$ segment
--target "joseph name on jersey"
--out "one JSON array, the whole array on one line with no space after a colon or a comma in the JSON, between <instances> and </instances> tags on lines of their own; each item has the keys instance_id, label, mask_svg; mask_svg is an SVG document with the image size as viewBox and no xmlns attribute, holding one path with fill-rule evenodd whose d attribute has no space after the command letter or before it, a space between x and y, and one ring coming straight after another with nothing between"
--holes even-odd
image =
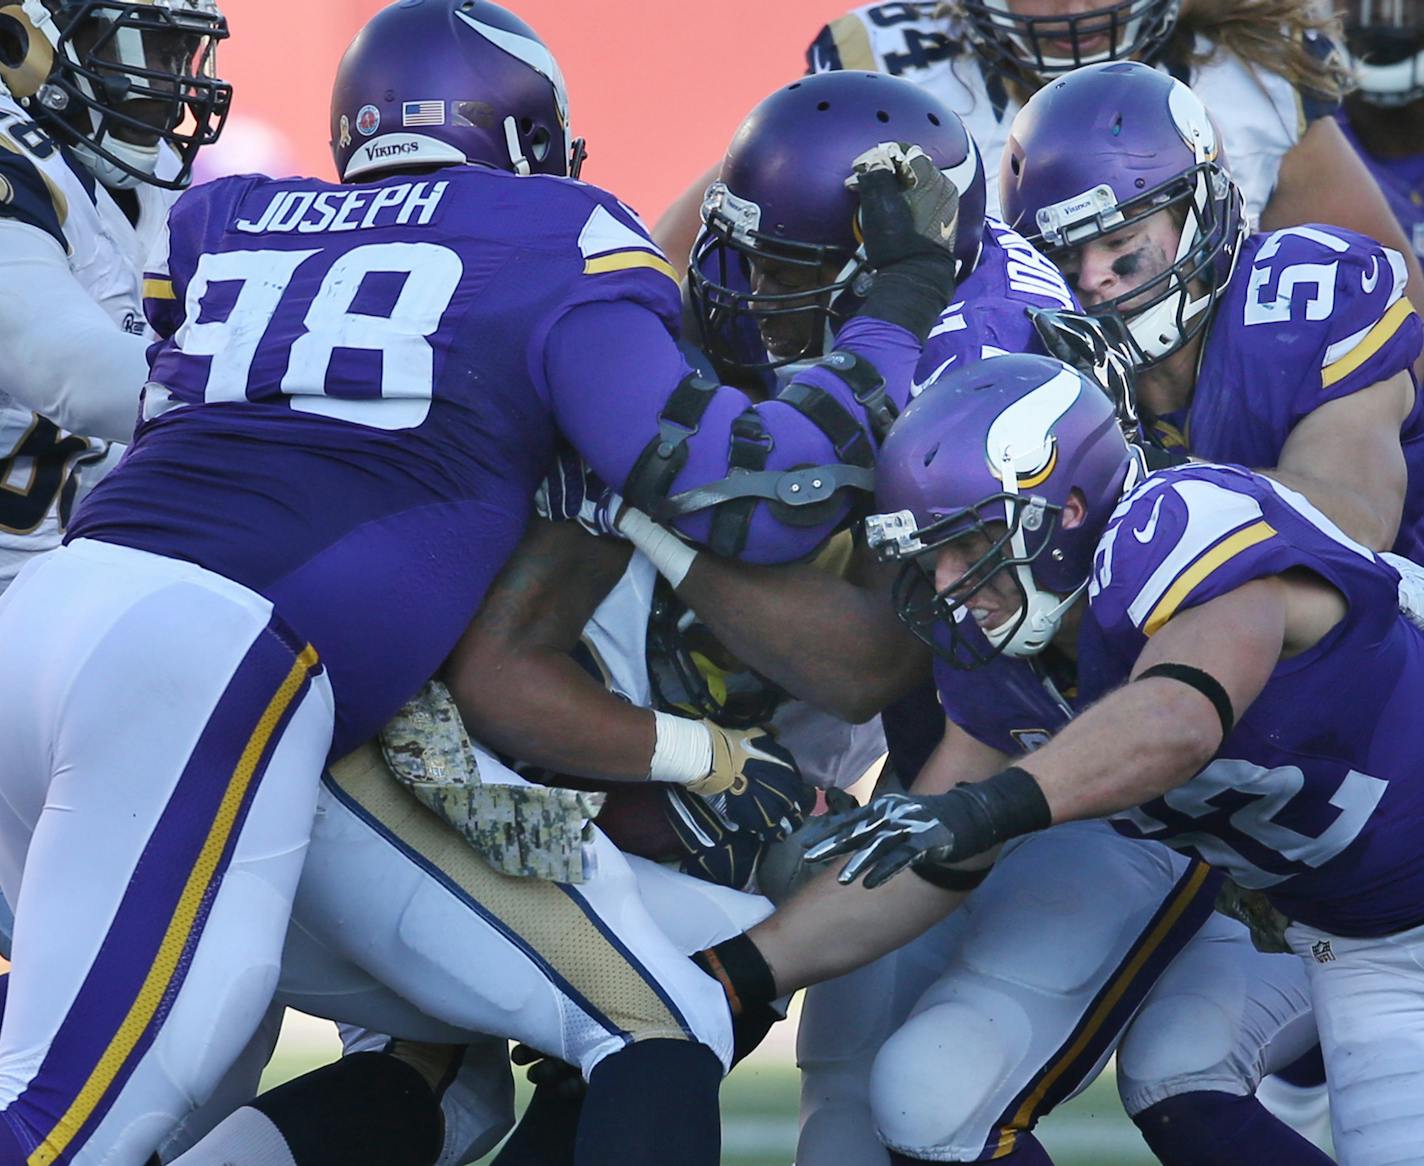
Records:
<instances>
[{"instance_id":1,"label":"joseph name on jersey","mask_svg":"<svg viewBox=\"0 0 1424 1166\"><path fill-rule=\"evenodd\" d=\"M106 191L67 149L58 144L0 87L0 218L44 233L63 249L75 278L117 326L137 335L144 331L139 277L146 251L158 233L174 195L148 186L139 189L140 219L135 227ZM0 378L0 589L5 588L28 557L58 545L78 483L72 475L80 465L87 481L111 461L108 443L65 431L8 395ZM136 419L140 385L132 385Z\"/></svg>"},{"instance_id":2,"label":"joseph name on jersey","mask_svg":"<svg viewBox=\"0 0 1424 1166\"><path fill-rule=\"evenodd\" d=\"M229 178L187 192L170 214L167 261L147 273L145 309L158 335L139 433L120 470L98 485L71 528L71 537L91 537L196 562L262 594L321 652L338 699L337 753L368 739L439 666L519 537L554 448L555 421L540 353L549 328L576 305L615 300L643 304L674 330L680 303L667 263L635 218L612 197L575 181L462 166L429 178L392 177L353 189L310 179Z\"/></svg>"},{"instance_id":3,"label":"joseph name on jersey","mask_svg":"<svg viewBox=\"0 0 1424 1166\"><path fill-rule=\"evenodd\" d=\"M1424 329L1404 292L1407 274L1400 254L1349 230L1313 223L1249 237L1207 332L1193 395L1186 410L1165 419L1164 444L1184 444L1193 455L1206 460L1256 467L1275 467L1294 426L1315 409L1411 369L1424 344ZM1410 558L1424 552L1424 404L1417 396L1400 432L1408 473L1403 522L1394 549Z\"/></svg>"},{"instance_id":4,"label":"joseph name on jersey","mask_svg":"<svg viewBox=\"0 0 1424 1166\"><path fill-rule=\"evenodd\" d=\"M1340 622L1312 647L1280 662L1254 702L1242 712L1211 764L1186 783L1114 820L1124 832L1191 849L1244 886L1264 890L1287 916L1338 935L1385 935L1418 925L1424 917L1424 861L1415 826L1424 812L1424 789L1417 763L1424 741L1417 700L1424 687L1424 635L1398 612L1396 572L1338 530L1300 495L1260 475L1230 467L1200 464L1154 473L1120 502L1098 545L1079 651L1080 696L1085 705L1126 681L1148 640L1175 616L1256 580L1298 569L1317 576L1343 595L1348 607Z\"/></svg>"},{"instance_id":5,"label":"joseph name on jersey","mask_svg":"<svg viewBox=\"0 0 1424 1166\"><path fill-rule=\"evenodd\" d=\"M878 71L904 77L932 91L961 117L985 159L987 210L999 214L998 166L1019 102L1003 77L982 64L956 17L938 14L941 4L896 2L860 6L823 28L806 52L810 72L843 69ZM1277 76L1251 68L1235 55L1215 48L1204 38L1198 37L1194 52L1207 58L1199 67L1173 61L1168 71L1190 85L1210 110L1217 111L1233 176L1242 188L1248 214L1256 222L1274 190L1282 157L1300 138L1308 122L1331 111L1332 107Z\"/></svg>"}]
</instances>

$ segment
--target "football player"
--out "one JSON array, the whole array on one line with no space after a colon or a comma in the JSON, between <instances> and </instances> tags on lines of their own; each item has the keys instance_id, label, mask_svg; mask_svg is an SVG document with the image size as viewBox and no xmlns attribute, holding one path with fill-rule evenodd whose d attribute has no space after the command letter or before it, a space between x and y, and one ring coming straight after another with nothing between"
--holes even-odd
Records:
<instances>
[{"instance_id":1,"label":"football player","mask_svg":"<svg viewBox=\"0 0 1424 1166\"><path fill-rule=\"evenodd\" d=\"M979 1054L930 1067L902 1038L886 1062L903 1064L905 1076L943 1079L945 1089L918 1092L939 1114L935 1153L975 1158L987 1142L995 1153L1011 1148L1026 1162L1037 1145L1023 1132L1064 1095L1090 1080L1145 997L1156 1006L1211 965L1234 977L1240 1021L1183 1040L1181 1020L1154 1006L1129 1104L1139 1111L1158 1101L1201 1094L1226 1082L1238 1093L1248 1093L1260 1071L1245 1069L1266 1045L1288 1050L1311 1036L1302 987L1260 968L1241 927L1222 920L1201 928L1212 899L1201 867L1094 829L1068 832L1017 855L975 899L975 908L897 957L809 995L797 1050L805 1076L799 1162L884 1161L869 1115L869 1065L880 1045L937 979L975 1005L982 1016L974 1032L955 1031L948 1044L979 1049ZM870 716L917 677L922 658L884 626L883 588L847 589L823 573L801 568L745 569L693 550L634 520L629 532L695 609L706 603L708 623L735 652L785 688L851 719ZM716 354L733 360L721 338L743 341L768 322L785 336L788 293L747 291L758 264L788 254L818 258L812 244L826 243L830 187L796 143L828 140L828 114L816 111L823 97L857 85L856 75L810 78L767 102L736 136L723 169L726 190L713 189L707 202L708 234L695 250L690 279ZM990 218L978 269L959 289L963 300L927 341L921 378L994 346L1037 344L1025 308L1023 279L1042 268L1041 258ZM793 206L792 189L802 193L808 213L779 212L777 234L738 240L730 217L744 207ZM1043 885L1051 869L1063 895L1056 932L1046 931L1030 888ZM470 674L487 688L513 674L509 661L491 656ZM901 717L891 756L908 757L904 729L927 738L927 725ZM1032 1034L1022 1043L996 1043L986 1038L995 1031ZM942 1018L936 1013L917 1026L931 1046ZM905 1110L899 1084L881 1090L888 1103ZM765 369L768 356L743 357L748 374ZM529 697L547 714L551 684ZM1006 1066L993 1077L976 1071L980 1059ZM823 316L798 329L804 338L822 333ZM1052 275L1038 287L1070 302ZM1213 1119L1207 1114L1184 1137L1200 1136ZM803 316L834 300L799 302ZM1075 855L1071 873L1058 871L1064 851ZM1191 1101L1178 1101L1175 1115L1180 1126ZM1172 969L1152 997L1147 994L1168 964ZM1015 726L1028 739L1038 721ZM1029 937L1041 937L1042 955L1028 947ZM822 262L825 272L841 274L841 263Z\"/></svg>"},{"instance_id":2,"label":"football player","mask_svg":"<svg viewBox=\"0 0 1424 1166\"><path fill-rule=\"evenodd\" d=\"M30 557L57 546L78 494L118 457L110 442L127 441L137 420L138 393L147 375L141 289L142 265L178 190L185 185L197 150L217 139L230 102L231 88L215 76L215 48L228 32L215 0L20 0L0 10L0 15L0 257L0 345L9 354L0 407L0 591Z\"/></svg>"},{"instance_id":3,"label":"football player","mask_svg":"<svg viewBox=\"0 0 1424 1166\"><path fill-rule=\"evenodd\" d=\"M1424 255L1424 7L1415 0L1353 0L1341 6L1347 45L1353 63L1356 87L1345 96L1342 110L1338 117L1340 128L1374 176L1416 255Z\"/></svg>"},{"instance_id":4,"label":"football player","mask_svg":"<svg viewBox=\"0 0 1424 1166\"><path fill-rule=\"evenodd\" d=\"M1424 1037L1418 945L1424 864L1409 837L1423 795L1411 766L1424 637L1397 609L1398 573L1281 482L1239 468L1193 463L1136 480L1133 457L1097 388L1058 363L1031 357L1001 357L947 376L906 414L882 451L878 504L888 508L884 546L920 579L903 609L952 669L972 666L1007 645L1034 599L1052 594L1056 613L1042 643L1075 662L1081 714L1030 756L977 783L945 791L927 773L917 794L885 796L830 827L811 859L854 853L837 878L863 881L883 913L924 884L917 878L886 880L908 865L933 882L949 866L1056 823L1109 815L1128 836L1163 839L1208 859L1242 886L1262 891L1286 924L1283 937L1307 972L1329 1076L1335 1146L1343 1164L1404 1162L1417 1155ZM778 985L796 977L794 948L778 944L770 956ZM945 688L946 704L961 708L968 685ZM1234 1152L1249 1159L1255 1146L1244 1138ZM1341 675L1373 679L1342 688Z\"/></svg>"},{"instance_id":5,"label":"football player","mask_svg":"<svg viewBox=\"0 0 1424 1166\"><path fill-rule=\"evenodd\" d=\"M469 1031L500 1031L563 1054L592 1078L580 1158L630 1163L675 1152L694 1162L716 1159L716 1085L731 1049L722 992L628 905L630 876L614 851L585 888L526 880L504 914L488 904L506 887L488 866L433 878L427 853L449 851L438 824L391 804L389 777L365 749L321 781L325 761L366 743L446 656L524 527L534 489L561 430L604 478L646 502L726 478L727 433L749 408L741 394L691 381L672 336L680 305L665 260L630 213L607 194L573 180L563 85L548 50L518 18L481 0L409 0L378 13L344 58L333 93L332 138L343 184L242 176L193 189L177 202L146 286L146 315L157 333L139 431L122 465L89 496L61 548L28 567L0 605L8 683L0 700L9 755L0 878L16 905L16 951L0 1058L13 1087L0 1112L0 1162L20 1162L35 1152L77 1162L141 1163L193 1098L204 1095L255 1028L275 984L286 920L303 874L297 920L321 942L428 1013ZM906 149L885 148L857 168L866 243L878 280L830 355L791 381L818 404L809 418L788 401L766 418L772 486L815 482L816 525L791 526L760 505L747 523L747 555L794 558L849 509L832 432L869 441L889 417L884 384L902 389L954 282L955 188ZM613 946L627 974L588 981L586 954ZM674 401L699 421L695 435L658 416ZM630 1131L620 1111L634 1100L657 1126ZM682 525L705 536L712 519L704 512ZM70 924L61 935L44 924L61 910Z\"/></svg>"},{"instance_id":6,"label":"football player","mask_svg":"<svg viewBox=\"0 0 1424 1166\"><path fill-rule=\"evenodd\" d=\"M1113 324L1138 365L1136 398L1145 423L1166 444L1208 459L1263 468L1303 493L1353 537L1377 550L1394 549L1409 558L1424 552L1424 415L1410 368L1421 348L1421 325L1404 292L1407 273L1400 253L1342 228L1311 224L1251 235L1220 139L1206 109L1187 86L1141 64L1089 65L1043 89L1028 102L1014 122L1001 167L1001 193L1009 218L1056 260L1091 312Z\"/></svg>"}]
</instances>

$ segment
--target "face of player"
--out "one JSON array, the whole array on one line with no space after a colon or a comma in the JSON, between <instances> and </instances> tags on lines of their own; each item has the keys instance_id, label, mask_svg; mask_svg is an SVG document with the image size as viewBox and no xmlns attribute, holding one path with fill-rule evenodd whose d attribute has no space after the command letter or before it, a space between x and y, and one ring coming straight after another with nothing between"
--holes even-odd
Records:
<instances>
[{"instance_id":1,"label":"face of player","mask_svg":"<svg viewBox=\"0 0 1424 1166\"><path fill-rule=\"evenodd\" d=\"M1055 255L1056 262L1086 309L1126 296L1171 268L1181 236L1181 226L1171 208L1165 208L1152 216ZM1129 314L1136 305L1130 299L1119 306L1121 310Z\"/></svg>"},{"instance_id":2,"label":"face of player","mask_svg":"<svg viewBox=\"0 0 1424 1166\"><path fill-rule=\"evenodd\" d=\"M89 62L112 87L115 95L121 95L134 79L131 66L153 71L155 76L144 78L137 83L163 93L176 93L175 77L200 73L207 47L205 38L172 30L111 29L108 22L95 15L75 28L71 40L80 59ZM174 129L179 110L172 103L153 97L121 99L112 105L125 115L152 127L152 131L124 124L116 124L111 131L115 137L139 146L154 146L160 133Z\"/></svg>"},{"instance_id":3,"label":"face of player","mask_svg":"<svg viewBox=\"0 0 1424 1166\"><path fill-rule=\"evenodd\" d=\"M1110 37L1108 22L1104 21L1101 31L1093 31L1092 26L1079 29L1076 38L1072 36L1066 19L1101 10L1103 6L1101 0L1002 0L1009 13L1024 17L1051 19L1057 17L1065 18L1065 23L1060 28L1050 24L1039 25L1036 32L1039 49L1047 56L1071 58L1076 48L1082 58L1090 58L1109 49Z\"/></svg>"},{"instance_id":4,"label":"face of player","mask_svg":"<svg viewBox=\"0 0 1424 1166\"><path fill-rule=\"evenodd\" d=\"M1016 585L1010 570L997 570L976 590L977 583L997 565L1004 552L993 549L997 541L1003 537L1007 528L1004 522L988 523L983 531L972 531L938 549L934 554L934 584L937 592L949 591L950 598L966 602L971 616L981 629L992 630L1015 618L1023 602L1023 593Z\"/></svg>"},{"instance_id":5,"label":"face of player","mask_svg":"<svg viewBox=\"0 0 1424 1166\"><path fill-rule=\"evenodd\" d=\"M758 329L769 356L775 360L793 359L805 355L816 355L821 337L816 333L823 327L824 317L816 308L829 308L830 294L819 290L836 281L841 265L831 262L816 265L792 263L766 258L752 258L750 262L750 283L753 294L790 297L777 302L775 312L757 316Z\"/></svg>"}]
</instances>

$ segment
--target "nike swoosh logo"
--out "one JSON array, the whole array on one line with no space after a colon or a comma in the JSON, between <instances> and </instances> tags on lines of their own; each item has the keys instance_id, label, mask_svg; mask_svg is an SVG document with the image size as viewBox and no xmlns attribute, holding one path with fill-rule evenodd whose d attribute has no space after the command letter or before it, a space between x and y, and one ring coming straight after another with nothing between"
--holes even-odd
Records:
<instances>
[{"instance_id":1,"label":"nike swoosh logo","mask_svg":"<svg viewBox=\"0 0 1424 1166\"><path fill-rule=\"evenodd\" d=\"M1146 524L1140 528L1134 529L1133 533L1138 542L1145 544L1151 541L1155 533L1163 498L1159 496L1156 501Z\"/></svg>"},{"instance_id":2,"label":"nike swoosh logo","mask_svg":"<svg viewBox=\"0 0 1424 1166\"><path fill-rule=\"evenodd\" d=\"M917 397L932 383L957 359L957 354L947 359L931 374L922 381L916 381L912 379L910 387L910 394L912 398Z\"/></svg>"},{"instance_id":3,"label":"nike swoosh logo","mask_svg":"<svg viewBox=\"0 0 1424 1166\"><path fill-rule=\"evenodd\" d=\"M1372 254L1371 259L1371 269L1369 273L1361 276L1362 290L1367 294L1372 293L1378 283L1379 273L1378 257Z\"/></svg>"}]
</instances>

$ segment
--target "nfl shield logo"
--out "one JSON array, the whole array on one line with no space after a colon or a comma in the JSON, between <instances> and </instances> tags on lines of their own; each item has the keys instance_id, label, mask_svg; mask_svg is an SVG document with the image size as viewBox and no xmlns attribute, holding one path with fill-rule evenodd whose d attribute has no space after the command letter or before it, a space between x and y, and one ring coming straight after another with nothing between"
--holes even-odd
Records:
<instances>
[{"instance_id":1,"label":"nfl shield logo","mask_svg":"<svg viewBox=\"0 0 1424 1166\"><path fill-rule=\"evenodd\" d=\"M1333 953L1330 939L1323 939L1312 944L1311 953L1316 962L1321 964L1334 961L1336 958Z\"/></svg>"}]
</instances>

